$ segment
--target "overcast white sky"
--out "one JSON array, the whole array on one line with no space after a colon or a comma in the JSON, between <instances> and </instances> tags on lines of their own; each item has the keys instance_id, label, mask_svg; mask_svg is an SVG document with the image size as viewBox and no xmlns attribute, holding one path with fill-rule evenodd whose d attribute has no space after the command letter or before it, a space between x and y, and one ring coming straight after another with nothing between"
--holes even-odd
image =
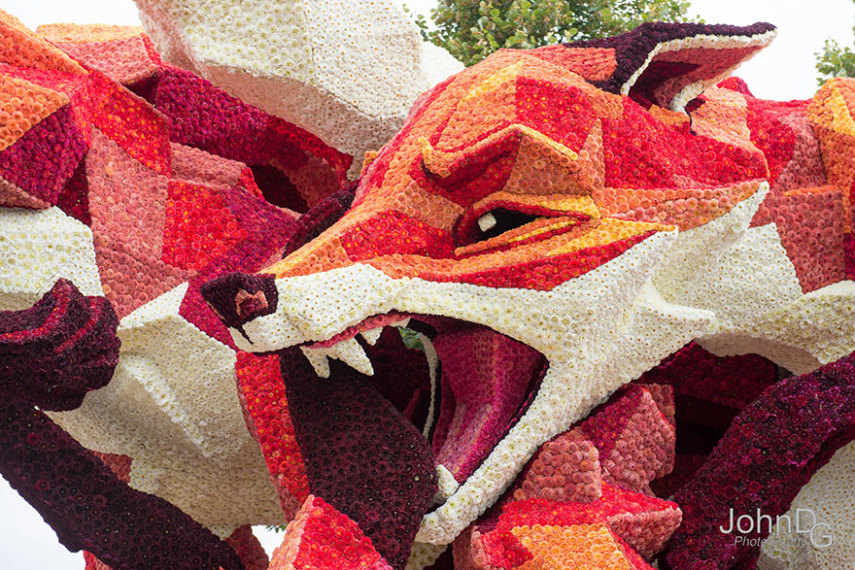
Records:
<instances>
[{"instance_id":1,"label":"overcast white sky","mask_svg":"<svg viewBox=\"0 0 855 570\"><path fill-rule=\"evenodd\" d=\"M756 96L779 100L810 98L816 90L814 52L818 51L827 37L836 38L841 44L852 45L852 26L855 21L855 4L848 0L693 0L690 13L700 15L708 23L748 24L758 21L768 21L778 26L779 36L772 45L740 69L737 74L745 79ZM82 554L71 554L58 544L55 534L41 520L38 514L18 497L0 477L0 567L18 570L83 570ZM0 8L15 15L31 28L42 24L60 22L126 24L140 24L133 0L0 0ZM407 0L407 4L416 11L426 14L434 4L434 0ZM276 535L261 538L270 551L277 542Z\"/></svg>"}]
</instances>

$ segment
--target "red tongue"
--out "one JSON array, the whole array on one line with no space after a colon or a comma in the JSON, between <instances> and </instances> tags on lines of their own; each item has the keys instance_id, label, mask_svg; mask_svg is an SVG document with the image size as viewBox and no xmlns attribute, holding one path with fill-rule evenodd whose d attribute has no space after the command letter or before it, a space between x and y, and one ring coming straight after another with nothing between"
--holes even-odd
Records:
<instances>
[{"instance_id":1,"label":"red tongue","mask_svg":"<svg viewBox=\"0 0 855 570\"><path fill-rule=\"evenodd\" d=\"M395 568L404 568L417 530L437 491L436 472L428 443L415 427L377 391L368 378L335 360L330 360L331 378L319 379L301 352L297 347L280 352L280 362L291 417L305 465L310 491L352 519L371 540L379 553Z\"/></svg>"},{"instance_id":2,"label":"red tongue","mask_svg":"<svg viewBox=\"0 0 855 570\"><path fill-rule=\"evenodd\" d=\"M545 363L540 353L524 344L486 328L476 327L439 334L432 342L442 364L441 395L441 409L433 440L433 450L437 463L446 467L459 483L469 477L504 435L531 393L533 385Z\"/></svg>"}]
</instances>

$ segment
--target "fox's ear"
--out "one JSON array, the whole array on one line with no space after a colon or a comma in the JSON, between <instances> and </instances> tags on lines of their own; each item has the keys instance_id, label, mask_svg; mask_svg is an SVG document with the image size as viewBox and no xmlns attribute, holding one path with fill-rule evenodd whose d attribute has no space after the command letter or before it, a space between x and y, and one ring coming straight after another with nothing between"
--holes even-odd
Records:
<instances>
[{"instance_id":1,"label":"fox's ear","mask_svg":"<svg viewBox=\"0 0 855 570\"><path fill-rule=\"evenodd\" d=\"M707 87L716 83L728 75L740 64L768 45L775 38L776 30L773 25L761 22L748 26L712 25L656 22L643 24L631 32L610 38L565 44L563 53L558 50L558 46L551 46L548 59L556 63L563 63L601 89L617 94L626 95L645 106L653 104L682 112L686 104L698 95Z\"/></svg>"}]
</instances>

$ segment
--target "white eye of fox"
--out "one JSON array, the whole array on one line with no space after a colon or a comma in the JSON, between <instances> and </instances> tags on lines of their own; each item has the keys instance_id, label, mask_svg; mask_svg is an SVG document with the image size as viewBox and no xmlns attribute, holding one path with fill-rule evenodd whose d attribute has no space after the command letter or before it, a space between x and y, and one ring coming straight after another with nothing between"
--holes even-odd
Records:
<instances>
[{"instance_id":1,"label":"white eye of fox","mask_svg":"<svg viewBox=\"0 0 855 570\"><path fill-rule=\"evenodd\" d=\"M496 208L485 213L478 218L477 223L480 235L477 239L479 241L498 236L510 230L520 227L533 221L540 216L501 208Z\"/></svg>"},{"instance_id":2,"label":"white eye of fox","mask_svg":"<svg viewBox=\"0 0 855 570\"><path fill-rule=\"evenodd\" d=\"M492 229L498 224L496 218L492 212L488 212L478 218L477 222L479 227L482 232L487 232Z\"/></svg>"}]
</instances>

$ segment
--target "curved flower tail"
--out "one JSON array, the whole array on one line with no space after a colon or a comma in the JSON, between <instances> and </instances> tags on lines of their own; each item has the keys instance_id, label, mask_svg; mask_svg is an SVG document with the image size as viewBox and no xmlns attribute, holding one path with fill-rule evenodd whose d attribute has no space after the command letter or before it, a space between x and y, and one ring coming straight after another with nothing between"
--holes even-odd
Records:
<instances>
[{"instance_id":1,"label":"curved flower tail","mask_svg":"<svg viewBox=\"0 0 855 570\"><path fill-rule=\"evenodd\" d=\"M32 308L20 311L0 311L0 374L3 378L0 394L36 405L41 409L59 411L77 408L88 391L102 387L108 383L117 364L120 342L116 335L118 320L112 305L104 297L84 297L70 281L61 278Z\"/></svg>"},{"instance_id":2,"label":"curved flower tail","mask_svg":"<svg viewBox=\"0 0 855 570\"><path fill-rule=\"evenodd\" d=\"M84 448L45 415L30 404L15 399L0 399L0 472L9 482L41 515L56 532L60 542L71 551L85 549L116 570L147 568L153 570L214 570L221 567L225 570L243 570L243 565L232 548L175 506L158 497L133 489L123 482L93 454Z\"/></svg>"},{"instance_id":3,"label":"curved flower tail","mask_svg":"<svg viewBox=\"0 0 855 570\"><path fill-rule=\"evenodd\" d=\"M118 362L117 314L105 298L83 296L70 281L60 280L32 309L0 312L0 474L36 509L57 534L59 541L71 551L85 549L116 570L145 568L198 570L203 569L243 570L243 565L234 550L175 506L158 497L132 489L94 454L87 450L48 417L42 410L68 410L78 407L88 391L107 385Z\"/></svg>"},{"instance_id":4,"label":"curved flower tail","mask_svg":"<svg viewBox=\"0 0 855 570\"><path fill-rule=\"evenodd\" d=\"M672 569L747 566L758 558L762 539L769 535L771 525L760 524L785 513L802 487L832 456L838 449L853 439L855 433L855 352L846 357L808 374L783 380L763 392L759 398L743 409L692 481L678 491L674 499L683 508L684 522L672 539L667 557L668 566ZM758 519L756 526L736 540L730 520L745 516Z\"/></svg>"}]
</instances>

